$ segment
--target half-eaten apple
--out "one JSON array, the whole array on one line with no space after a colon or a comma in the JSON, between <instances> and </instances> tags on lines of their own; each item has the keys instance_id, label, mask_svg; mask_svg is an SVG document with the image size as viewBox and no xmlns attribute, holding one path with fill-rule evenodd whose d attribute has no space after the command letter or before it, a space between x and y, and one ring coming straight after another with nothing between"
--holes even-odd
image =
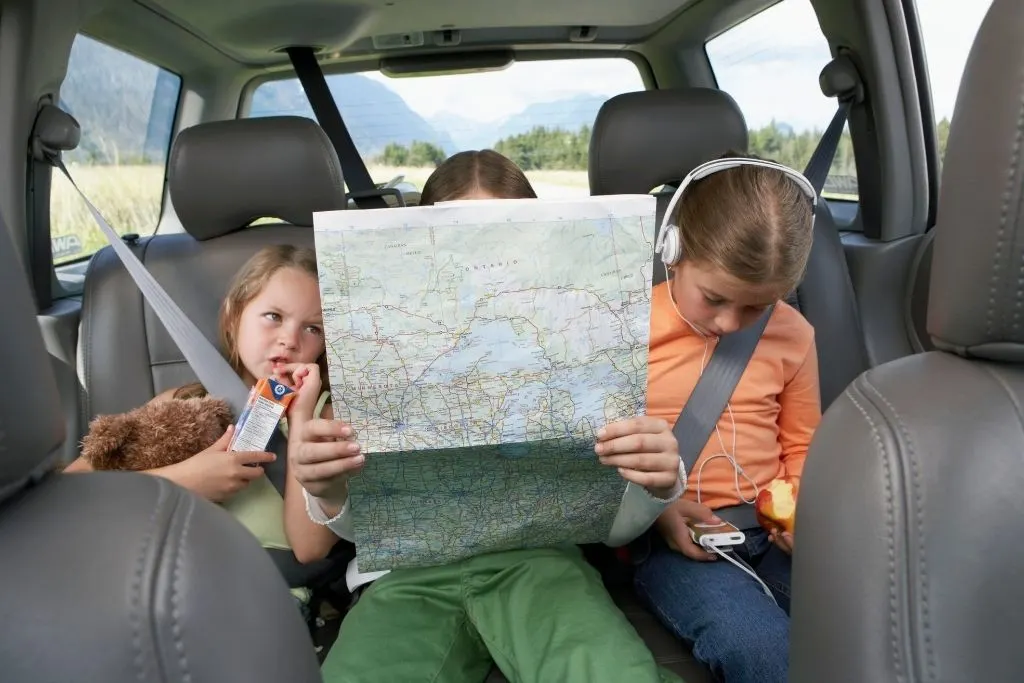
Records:
<instances>
[{"instance_id":1,"label":"half-eaten apple","mask_svg":"<svg viewBox=\"0 0 1024 683\"><path fill-rule=\"evenodd\" d=\"M795 521L797 486L795 482L787 477L773 480L760 490L756 498L755 509L758 522L766 530L770 532L774 530L793 533Z\"/></svg>"}]
</instances>

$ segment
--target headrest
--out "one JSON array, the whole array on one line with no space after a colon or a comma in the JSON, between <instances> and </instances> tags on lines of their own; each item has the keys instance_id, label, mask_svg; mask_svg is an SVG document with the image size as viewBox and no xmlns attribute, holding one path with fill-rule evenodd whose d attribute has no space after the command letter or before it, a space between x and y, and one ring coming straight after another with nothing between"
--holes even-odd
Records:
<instances>
[{"instance_id":1,"label":"headrest","mask_svg":"<svg viewBox=\"0 0 1024 683\"><path fill-rule=\"evenodd\" d=\"M745 153L748 142L747 127L741 111L731 96L717 89L688 88L669 90L654 90L622 94L607 100L596 116L589 151L589 182L592 195L647 193L667 183L677 183L696 166L733 150Z\"/></svg>"},{"instance_id":2,"label":"headrest","mask_svg":"<svg viewBox=\"0 0 1024 683\"><path fill-rule=\"evenodd\" d=\"M221 121L201 124L185 129L177 136L169 162L169 190L175 211L185 230L197 240L211 239L244 227L256 218L271 217L294 225L312 226L312 212L344 209L346 204L341 168L334 149L326 135L316 122L303 117L285 116Z\"/></svg>"},{"instance_id":3,"label":"headrest","mask_svg":"<svg viewBox=\"0 0 1024 683\"><path fill-rule=\"evenodd\" d=\"M47 154L55 154L76 149L80 143L81 135L80 125L74 117L53 104L45 104L39 110L33 125L32 136L32 146L34 158L39 161L44 161Z\"/></svg>"},{"instance_id":4,"label":"headrest","mask_svg":"<svg viewBox=\"0 0 1024 683\"><path fill-rule=\"evenodd\" d=\"M967 60L950 129L939 198L929 298L927 328L936 346L962 355L1016 362L1024 361L1024 171L1024 52L1020 48L1020 38L1024 33L1024 2L995 0L982 23Z\"/></svg>"},{"instance_id":5,"label":"headrest","mask_svg":"<svg viewBox=\"0 0 1024 683\"><path fill-rule=\"evenodd\" d=\"M24 269L4 220L0 219L0 313L6 331L0 337L0 377L4 386L0 391L0 501L23 487L34 474L42 472L60 457L60 449L65 437L64 421L57 386L50 359L44 345L35 308Z\"/></svg>"}]
</instances>

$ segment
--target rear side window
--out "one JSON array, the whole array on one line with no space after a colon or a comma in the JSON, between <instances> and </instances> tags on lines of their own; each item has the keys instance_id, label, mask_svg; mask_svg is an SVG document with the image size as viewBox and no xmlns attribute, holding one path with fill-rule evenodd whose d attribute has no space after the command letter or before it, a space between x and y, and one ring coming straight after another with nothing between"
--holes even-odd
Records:
<instances>
[{"instance_id":1,"label":"rear side window","mask_svg":"<svg viewBox=\"0 0 1024 683\"><path fill-rule=\"evenodd\" d=\"M749 151L800 170L804 169L838 106L836 99L826 97L821 91L818 80L821 69L832 59L827 41L822 33L810 0L783 0L706 42L706 51L719 88L733 96L743 113L749 129ZM852 143L847 129L844 133L822 193L829 200L858 201L858 189Z\"/></svg>"},{"instance_id":2,"label":"rear side window","mask_svg":"<svg viewBox=\"0 0 1024 683\"><path fill-rule=\"evenodd\" d=\"M60 107L75 117L81 126L81 141L77 149L64 155L65 162L79 186L118 232L146 234L156 230L162 205L166 164L181 85L179 76L136 57L79 34L73 43L67 73L60 90ZM81 199L59 171L54 171L51 184L50 207L51 243L55 266L87 257L107 243Z\"/></svg>"},{"instance_id":3,"label":"rear side window","mask_svg":"<svg viewBox=\"0 0 1024 683\"><path fill-rule=\"evenodd\" d=\"M407 182L419 189L435 166L456 151L492 148L511 158L524 169L540 197L588 196L587 162L591 129L600 106L609 98L620 93L643 90L645 86L636 64L622 57L515 62L504 70L450 75L392 78L378 72L328 76L327 81L356 145L375 182ZM300 85L295 78L262 83L254 92L248 116L297 115L315 118Z\"/></svg>"}]
</instances>

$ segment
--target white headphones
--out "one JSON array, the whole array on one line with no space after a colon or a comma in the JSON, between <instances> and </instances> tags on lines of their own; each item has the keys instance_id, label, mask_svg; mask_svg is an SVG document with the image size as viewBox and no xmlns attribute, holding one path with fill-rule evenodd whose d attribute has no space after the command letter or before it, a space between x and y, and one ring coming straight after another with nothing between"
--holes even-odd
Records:
<instances>
[{"instance_id":1,"label":"white headphones","mask_svg":"<svg viewBox=\"0 0 1024 683\"><path fill-rule=\"evenodd\" d=\"M770 161L741 157L727 157L706 162L693 169L682 181L672 197L663 217L655 249L666 267L677 265L683 255L683 248L680 229L673 221L675 208L689 185L717 172L745 165L775 169L785 174L797 183L811 202L812 212L812 228L818 199L817 193L807 178L802 174L789 167Z\"/></svg>"}]
</instances>

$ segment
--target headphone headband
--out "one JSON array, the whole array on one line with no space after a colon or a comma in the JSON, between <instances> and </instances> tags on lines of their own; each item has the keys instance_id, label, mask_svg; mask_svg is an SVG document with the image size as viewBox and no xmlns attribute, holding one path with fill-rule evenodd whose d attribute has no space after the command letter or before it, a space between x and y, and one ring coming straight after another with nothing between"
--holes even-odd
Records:
<instances>
[{"instance_id":1,"label":"headphone headband","mask_svg":"<svg viewBox=\"0 0 1024 683\"><path fill-rule=\"evenodd\" d=\"M667 266L676 265L682 256L682 241L679 227L673 222L673 214L678 203L689 185L718 172L742 166L753 166L778 170L796 182L811 203L813 224L818 199L818 195L810 181L801 173L787 166L770 161L743 157L728 157L709 161L699 165L686 175L673 195L663 216L655 249Z\"/></svg>"}]
</instances>

